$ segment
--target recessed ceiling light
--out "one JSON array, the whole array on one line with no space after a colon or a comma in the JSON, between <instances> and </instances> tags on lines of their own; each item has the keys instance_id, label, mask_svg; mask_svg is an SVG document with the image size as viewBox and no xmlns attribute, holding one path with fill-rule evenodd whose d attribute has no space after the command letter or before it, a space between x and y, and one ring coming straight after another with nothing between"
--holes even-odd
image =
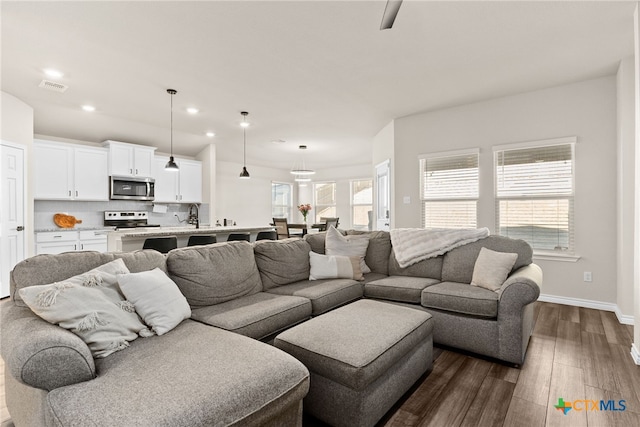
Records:
<instances>
[{"instance_id":1,"label":"recessed ceiling light","mask_svg":"<svg viewBox=\"0 0 640 427\"><path fill-rule=\"evenodd\" d=\"M45 69L44 72L48 77L55 78L59 78L63 77L64 74L61 72L57 70L53 69Z\"/></svg>"},{"instance_id":2,"label":"recessed ceiling light","mask_svg":"<svg viewBox=\"0 0 640 427\"><path fill-rule=\"evenodd\" d=\"M190 114L197 114L199 111L200 110L194 107L189 107L185 110Z\"/></svg>"},{"instance_id":3,"label":"recessed ceiling light","mask_svg":"<svg viewBox=\"0 0 640 427\"><path fill-rule=\"evenodd\" d=\"M213 138L215 135L215 133L210 131L208 132L206 132L206 136L210 138Z\"/></svg>"},{"instance_id":4,"label":"recessed ceiling light","mask_svg":"<svg viewBox=\"0 0 640 427\"><path fill-rule=\"evenodd\" d=\"M285 140L281 139L277 139L270 141L275 144L282 144L286 142Z\"/></svg>"},{"instance_id":5,"label":"recessed ceiling light","mask_svg":"<svg viewBox=\"0 0 640 427\"><path fill-rule=\"evenodd\" d=\"M84 105L83 104L82 109L87 112L91 112L95 111L95 107L90 105Z\"/></svg>"}]
</instances>

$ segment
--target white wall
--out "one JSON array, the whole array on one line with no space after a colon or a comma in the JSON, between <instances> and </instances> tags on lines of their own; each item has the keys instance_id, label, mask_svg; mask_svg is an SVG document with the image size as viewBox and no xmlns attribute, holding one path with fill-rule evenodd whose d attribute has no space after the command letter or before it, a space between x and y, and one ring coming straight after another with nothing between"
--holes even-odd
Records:
<instances>
[{"instance_id":1,"label":"white wall","mask_svg":"<svg viewBox=\"0 0 640 427\"><path fill-rule=\"evenodd\" d=\"M196 159L202 162L202 202L209 205L209 214L206 219L200 214L200 222L204 224L215 224L215 218L210 217L215 214L216 190L216 148L215 144L210 144L203 149L196 157Z\"/></svg>"},{"instance_id":2,"label":"white wall","mask_svg":"<svg viewBox=\"0 0 640 427\"><path fill-rule=\"evenodd\" d=\"M271 201L271 181L293 182L292 175L286 170L254 166L248 164L247 168L250 174L250 179L239 179L239 175L242 169L242 164L238 163L218 161L216 165L216 195L215 206L212 207L211 212L216 214L210 218L213 225L217 219L222 224L224 218L232 219L240 226L265 226L272 222ZM296 202L294 193L294 204Z\"/></svg>"},{"instance_id":3,"label":"white wall","mask_svg":"<svg viewBox=\"0 0 640 427\"><path fill-rule=\"evenodd\" d=\"M390 211L389 223L391 228L396 228L395 211L395 199L394 176L395 164L394 160L395 142L395 121L392 121L379 131L373 140L372 157L372 174L374 181L374 207L377 202L376 198L377 192L377 183L375 182L376 174L376 167L387 160L389 160L390 176L389 175ZM377 225L374 217L374 229ZM374 212L377 212L377 208L374 208Z\"/></svg>"},{"instance_id":4,"label":"white wall","mask_svg":"<svg viewBox=\"0 0 640 427\"><path fill-rule=\"evenodd\" d=\"M635 87L634 93L635 107L635 146L636 150L635 155L635 205L634 214L635 218L634 265L634 315L635 319L640 319L640 2L638 2L634 12L634 25ZM632 351L636 364L640 364L640 327L634 325L634 340Z\"/></svg>"},{"instance_id":5,"label":"white wall","mask_svg":"<svg viewBox=\"0 0 640 427\"><path fill-rule=\"evenodd\" d=\"M634 313L633 304L634 232L634 206L635 200L634 187L635 165L635 117L634 94L635 77L634 72L634 58L632 56L621 60L617 75L617 148L617 304L621 314L632 317Z\"/></svg>"},{"instance_id":6,"label":"white wall","mask_svg":"<svg viewBox=\"0 0 640 427\"><path fill-rule=\"evenodd\" d=\"M478 225L495 230L495 211L493 193L493 165L492 146L507 143L555 138L575 135L578 139L576 151L575 240L576 252L582 258L576 263L536 260L543 269L545 277L540 291L544 294L612 303L616 303L616 82L615 75L593 80L516 95L398 119L395 123L395 227L420 227L418 155L422 153L480 147L480 200L478 208ZM593 283L583 283L583 271L593 272ZM402 196L410 196L412 204L401 204Z\"/></svg>"},{"instance_id":7,"label":"white wall","mask_svg":"<svg viewBox=\"0 0 640 427\"><path fill-rule=\"evenodd\" d=\"M32 186L33 180L33 169L31 166L31 157L33 141L33 131L34 125L33 112L33 108L17 98L5 92L0 92L0 137L2 140L22 145L25 147L25 170L27 171L25 199L26 201L25 224L26 240L26 256L31 256L35 253L34 248L34 236L33 231L34 227L33 190Z\"/></svg>"}]
</instances>

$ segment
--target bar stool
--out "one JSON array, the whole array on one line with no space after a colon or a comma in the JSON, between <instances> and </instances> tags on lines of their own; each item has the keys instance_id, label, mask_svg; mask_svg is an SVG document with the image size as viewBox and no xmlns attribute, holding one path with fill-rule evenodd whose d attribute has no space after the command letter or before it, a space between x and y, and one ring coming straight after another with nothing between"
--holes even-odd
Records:
<instances>
[{"instance_id":1,"label":"bar stool","mask_svg":"<svg viewBox=\"0 0 640 427\"><path fill-rule=\"evenodd\" d=\"M144 242L143 249L152 249L160 252L166 254L171 250L177 248L177 236L168 236L166 237L161 237L147 238Z\"/></svg>"},{"instance_id":2,"label":"bar stool","mask_svg":"<svg viewBox=\"0 0 640 427\"><path fill-rule=\"evenodd\" d=\"M244 233L232 233L228 235L227 241L239 241L244 240L248 242L250 241L250 235L249 231Z\"/></svg>"},{"instance_id":3,"label":"bar stool","mask_svg":"<svg viewBox=\"0 0 640 427\"><path fill-rule=\"evenodd\" d=\"M277 240L277 232L274 230L270 231L262 231L257 234L256 240Z\"/></svg>"},{"instance_id":4,"label":"bar stool","mask_svg":"<svg viewBox=\"0 0 640 427\"><path fill-rule=\"evenodd\" d=\"M188 240L187 246L207 245L210 244L216 243L217 241L216 235L203 235L197 234L199 235L191 235Z\"/></svg>"}]
</instances>

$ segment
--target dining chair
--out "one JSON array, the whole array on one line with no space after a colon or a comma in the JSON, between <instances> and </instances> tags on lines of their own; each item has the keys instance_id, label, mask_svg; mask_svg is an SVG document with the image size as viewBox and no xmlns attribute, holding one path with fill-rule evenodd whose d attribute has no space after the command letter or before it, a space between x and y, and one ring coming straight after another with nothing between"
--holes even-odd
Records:
<instances>
[{"instance_id":1,"label":"dining chair","mask_svg":"<svg viewBox=\"0 0 640 427\"><path fill-rule=\"evenodd\" d=\"M216 235L191 235L188 240L187 246L207 245L210 244L216 243L217 241Z\"/></svg>"},{"instance_id":2,"label":"dining chair","mask_svg":"<svg viewBox=\"0 0 640 427\"><path fill-rule=\"evenodd\" d=\"M320 219L326 221L320 226L319 230L320 232L325 231L327 231L330 226L334 226L337 230L339 222L339 218L328 217L324 217Z\"/></svg>"},{"instance_id":3,"label":"dining chair","mask_svg":"<svg viewBox=\"0 0 640 427\"><path fill-rule=\"evenodd\" d=\"M143 245L143 249L152 249L160 252L166 254L171 250L177 248L177 236L168 236L166 237L162 237L148 238L144 241Z\"/></svg>"},{"instance_id":4,"label":"dining chair","mask_svg":"<svg viewBox=\"0 0 640 427\"><path fill-rule=\"evenodd\" d=\"M275 226L278 240L283 239L289 238L290 237L287 219L285 218L273 218L273 225Z\"/></svg>"}]
</instances>

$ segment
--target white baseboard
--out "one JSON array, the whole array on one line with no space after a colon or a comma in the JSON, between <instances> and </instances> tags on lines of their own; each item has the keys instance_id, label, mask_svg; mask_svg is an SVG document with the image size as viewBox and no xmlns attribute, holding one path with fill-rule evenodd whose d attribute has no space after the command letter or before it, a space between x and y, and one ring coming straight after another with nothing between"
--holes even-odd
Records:
<instances>
[{"instance_id":1,"label":"white baseboard","mask_svg":"<svg viewBox=\"0 0 640 427\"><path fill-rule=\"evenodd\" d=\"M545 294L541 294L538 299L541 301L581 307L613 312L614 312L618 320L621 324L634 325L634 316L624 315L621 313L617 304L577 298L564 297Z\"/></svg>"},{"instance_id":2,"label":"white baseboard","mask_svg":"<svg viewBox=\"0 0 640 427\"><path fill-rule=\"evenodd\" d=\"M632 344L631 349L631 355L636 365L640 365L640 352L636 346L636 344Z\"/></svg>"}]
</instances>

